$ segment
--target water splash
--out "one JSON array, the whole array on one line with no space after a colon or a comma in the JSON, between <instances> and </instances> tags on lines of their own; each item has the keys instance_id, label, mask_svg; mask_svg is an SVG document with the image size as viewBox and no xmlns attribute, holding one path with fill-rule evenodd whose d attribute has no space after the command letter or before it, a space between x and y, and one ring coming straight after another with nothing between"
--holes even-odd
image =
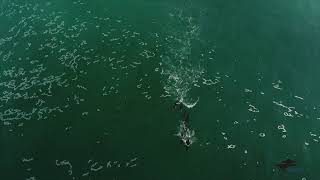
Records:
<instances>
[{"instance_id":1,"label":"water splash","mask_svg":"<svg viewBox=\"0 0 320 180\"><path fill-rule=\"evenodd\" d=\"M185 123L182 120L178 128L178 133L176 134L175 135L179 137L184 144L185 145L188 147L192 145L195 141L196 143L197 138L195 136L195 131L187 127Z\"/></svg>"},{"instance_id":2,"label":"water splash","mask_svg":"<svg viewBox=\"0 0 320 180\"><path fill-rule=\"evenodd\" d=\"M195 106L199 100L199 97L191 97L191 92L197 84L199 80L204 72L204 69L201 63L201 59L196 56L194 52L194 42L199 41L200 27L192 16L188 16L183 10L178 10L174 13L169 13L174 23L172 26L173 30L171 35L166 38L168 45L167 44L168 50L166 55L162 56L162 62L161 64L162 68L163 84L166 95L174 98L174 100L178 101L184 104L186 108L191 108Z\"/></svg>"}]
</instances>

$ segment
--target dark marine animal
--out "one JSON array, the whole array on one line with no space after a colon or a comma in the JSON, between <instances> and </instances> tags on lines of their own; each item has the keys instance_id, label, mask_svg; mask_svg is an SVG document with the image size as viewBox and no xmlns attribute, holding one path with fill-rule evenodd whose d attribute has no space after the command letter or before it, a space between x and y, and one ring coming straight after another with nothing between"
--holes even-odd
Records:
<instances>
[{"instance_id":1,"label":"dark marine animal","mask_svg":"<svg viewBox=\"0 0 320 180\"><path fill-rule=\"evenodd\" d=\"M275 165L280 168L282 170L286 170L290 167L296 166L296 161L289 159L282 161L279 163Z\"/></svg>"}]
</instances>

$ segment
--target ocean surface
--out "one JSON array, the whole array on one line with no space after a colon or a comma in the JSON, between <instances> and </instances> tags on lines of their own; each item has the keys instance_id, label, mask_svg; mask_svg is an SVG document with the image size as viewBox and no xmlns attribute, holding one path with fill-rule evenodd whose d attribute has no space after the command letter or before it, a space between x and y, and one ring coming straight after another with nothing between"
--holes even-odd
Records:
<instances>
[{"instance_id":1,"label":"ocean surface","mask_svg":"<svg viewBox=\"0 0 320 180\"><path fill-rule=\"evenodd\" d=\"M320 2L315 0L226 1L222 0L90 0L61 0L51 1L29 0L0 0L0 179L9 180L216 180L318 180L320 173L320 105L320 53ZM179 138L188 114L191 145L187 149ZM280 169L275 165L286 159L291 159L297 162L295 169Z\"/></svg>"}]
</instances>

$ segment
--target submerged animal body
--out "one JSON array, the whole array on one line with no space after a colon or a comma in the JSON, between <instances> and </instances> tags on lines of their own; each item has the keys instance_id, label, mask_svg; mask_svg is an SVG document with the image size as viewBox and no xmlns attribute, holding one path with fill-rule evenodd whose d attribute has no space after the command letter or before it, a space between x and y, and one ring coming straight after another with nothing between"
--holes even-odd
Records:
<instances>
[{"instance_id":1,"label":"submerged animal body","mask_svg":"<svg viewBox=\"0 0 320 180\"><path fill-rule=\"evenodd\" d=\"M185 110L183 120L185 124L186 122L187 127L189 124L189 113L186 111Z\"/></svg>"},{"instance_id":2,"label":"submerged animal body","mask_svg":"<svg viewBox=\"0 0 320 180\"><path fill-rule=\"evenodd\" d=\"M296 164L296 161L289 159L286 160L281 162L281 163L292 164Z\"/></svg>"},{"instance_id":3,"label":"submerged animal body","mask_svg":"<svg viewBox=\"0 0 320 180\"><path fill-rule=\"evenodd\" d=\"M286 170L290 167L296 166L296 161L289 159L286 160L281 162L275 165L278 167L283 170Z\"/></svg>"}]
</instances>

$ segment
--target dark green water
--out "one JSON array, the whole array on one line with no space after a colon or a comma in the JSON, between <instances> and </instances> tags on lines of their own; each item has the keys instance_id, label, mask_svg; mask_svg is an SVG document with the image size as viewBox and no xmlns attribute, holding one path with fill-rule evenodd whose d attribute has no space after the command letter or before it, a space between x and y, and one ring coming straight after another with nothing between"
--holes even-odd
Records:
<instances>
[{"instance_id":1,"label":"dark green water","mask_svg":"<svg viewBox=\"0 0 320 180\"><path fill-rule=\"evenodd\" d=\"M320 148L319 76L320 18L320 2L314 0L274 1L176 1L142 0L134 1L122 0L105 2L101 0L87 1L63 1L47 2L34 0L18 1L2 0L0 6L0 126L0 165L1 179L16 180L67 180L71 179L112 180L186 180L193 179L206 180L219 179L258 180L314 180L319 178ZM176 135L184 114L172 108L177 99L190 108L183 108L190 114L190 126L195 133L196 140L187 151ZM293 159L303 171L292 173L280 170L275 164L287 159Z\"/></svg>"}]
</instances>

